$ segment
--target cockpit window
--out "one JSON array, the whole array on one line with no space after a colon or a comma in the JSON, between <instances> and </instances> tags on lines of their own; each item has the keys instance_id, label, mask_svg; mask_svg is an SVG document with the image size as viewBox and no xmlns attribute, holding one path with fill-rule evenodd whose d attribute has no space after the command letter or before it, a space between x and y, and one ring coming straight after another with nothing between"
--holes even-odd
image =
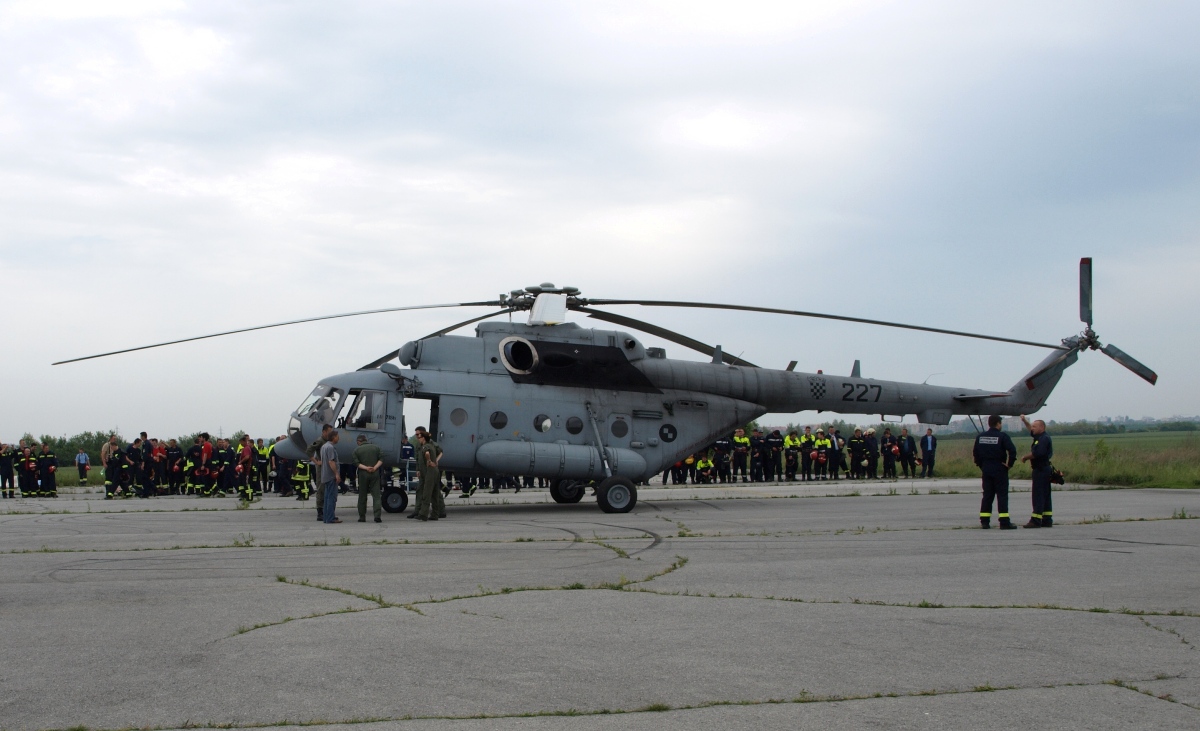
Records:
<instances>
[{"instance_id":1,"label":"cockpit window","mask_svg":"<svg viewBox=\"0 0 1200 731\"><path fill-rule=\"evenodd\" d=\"M331 388L325 385L318 385L314 390L303 402L297 409L297 414L302 415L307 414L318 400L325 396L330 392Z\"/></svg>"},{"instance_id":2,"label":"cockpit window","mask_svg":"<svg viewBox=\"0 0 1200 731\"><path fill-rule=\"evenodd\" d=\"M385 427L387 394L383 391L369 390L359 392L350 411L345 423L346 427L358 430L369 430L382 431Z\"/></svg>"},{"instance_id":3,"label":"cockpit window","mask_svg":"<svg viewBox=\"0 0 1200 731\"><path fill-rule=\"evenodd\" d=\"M298 414L317 422L333 424L334 420L337 415L337 408L344 394L342 390L323 385L319 385L300 407Z\"/></svg>"}]
</instances>

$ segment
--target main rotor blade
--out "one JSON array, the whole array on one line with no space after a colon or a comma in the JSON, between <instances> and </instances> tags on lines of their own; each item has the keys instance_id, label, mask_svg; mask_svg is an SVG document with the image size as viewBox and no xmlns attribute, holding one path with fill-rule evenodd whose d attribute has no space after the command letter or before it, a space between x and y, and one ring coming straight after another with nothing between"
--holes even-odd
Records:
<instances>
[{"instance_id":1,"label":"main rotor blade","mask_svg":"<svg viewBox=\"0 0 1200 731\"><path fill-rule=\"evenodd\" d=\"M396 307L331 315L300 319L265 325L244 328L130 348L56 362L51 365L59 365L149 349L235 334L312 322L358 316L402 311L477 306L497 306L502 304L498 301L455 303Z\"/></svg>"},{"instance_id":2,"label":"main rotor blade","mask_svg":"<svg viewBox=\"0 0 1200 731\"><path fill-rule=\"evenodd\" d=\"M1080 319L1091 328L1093 322L1092 309L1092 260L1089 256L1080 260L1079 278L1080 294Z\"/></svg>"},{"instance_id":3,"label":"main rotor blade","mask_svg":"<svg viewBox=\"0 0 1200 731\"><path fill-rule=\"evenodd\" d=\"M1053 349L1062 350L1064 346L981 334L877 320L812 312L727 304L675 301L595 299L589 299L587 304L608 305L635 305L661 307L702 308L757 312L844 321L929 332Z\"/></svg>"},{"instance_id":4,"label":"main rotor blade","mask_svg":"<svg viewBox=\"0 0 1200 731\"><path fill-rule=\"evenodd\" d=\"M1151 384L1155 386L1157 379L1157 374L1146 366L1122 351L1118 348L1110 344L1101 348L1101 352L1107 355Z\"/></svg>"},{"instance_id":5,"label":"main rotor blade","mask_svg":"<svg viewBox=\"0 0 1200 731\"><path fill-rule=\"evenodd\" d=\"M509 308L492 313L469 319L447 327L421 338L422 340L443 335L470 324L486 319L509 313L516 310ZM399 355L400 349L397 349L365 365L357 370L372 370L391 360Z\"/></svg>"},{"instance_id":6,"label":"main rotor blade","mask_svg":"<svg viewBox=\"0 0 1200 731\"><path fill-rule=\"evenodd\" d=\"M585 313L590 317L644 332L667 340L712 357L716 351L715 347L676 332L639 320L582 306L576 306L573 310ZM722 361L728 364L750 367L758 367L751 363L726 353L722 353Z\"/></svg>"}]
</instances>

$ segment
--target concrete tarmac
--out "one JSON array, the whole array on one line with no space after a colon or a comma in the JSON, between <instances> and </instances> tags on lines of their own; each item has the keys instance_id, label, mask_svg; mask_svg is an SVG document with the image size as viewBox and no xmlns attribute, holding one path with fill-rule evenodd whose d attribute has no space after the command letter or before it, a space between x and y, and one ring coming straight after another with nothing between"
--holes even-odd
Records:
<instances>
[{"instance_id":1,"label":"concrete tarmac","mask_svg":"<svg viewBox=\"0 0 1200 731\"><path fill-rule=\"evenodd\" d=\"M352 495L339 499L340 526L317 523L312 505L272 496L243 510L234 499L181 498L105 501L91 494L0 503L0 729L262 727L374 729L825 729L1200 728L1200 520L1200 490L1076 490L1056 492L1054 529L978 530L978 484L964 479L893 482L645 488L632 514L603 514L588 497L578 505L555 505L543 490L448 499L448 520L426 523L384 513L384 523L358 523ZM1029 495L1018 491L1011 500L1014 522L1027 520Z\"/></svg>"}]
</instances>

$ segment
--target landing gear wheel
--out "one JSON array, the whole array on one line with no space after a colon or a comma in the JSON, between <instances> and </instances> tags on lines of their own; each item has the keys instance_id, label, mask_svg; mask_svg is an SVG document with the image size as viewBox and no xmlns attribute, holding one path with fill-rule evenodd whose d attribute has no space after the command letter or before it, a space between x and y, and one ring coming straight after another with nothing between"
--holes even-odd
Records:
<instances>
[{"instance_id":1,"label":"landing gear wheel","mask_svg":"<svg viewBox=\"0 0 1200 731\"><path fill-rule=\"evenodd\" d=\"M580 502L586 490L584 485L574 480L567 479L563 479L552 482L549 491L552 498L556 503L565 504L572 504Z\"/></svg>"},{"instance_id":2,"label":"landing gear wheel","mask_svg":"<svg viewBox=\"0 0 1200 731\"><path fill-rule=\"evenodd\" d=\"M400 513L404 511L409 503L408 496L405 490L398 487L390 486L384 489L382 497L383 509L390 513Z\"/></svg>"},{"instance_id":3,"label":"landing gear wheel","mask_svg":"<svg viewBox=\"0 0 1200 731\"><path fill-rule=\"evenodd\" d=\"M610 477L601 482L596 489L597 502L602 511L608 513L626 513L632 510L637 501L637 493L636 488L631 480L621 477Z\"/></svg>"}]
</instances>

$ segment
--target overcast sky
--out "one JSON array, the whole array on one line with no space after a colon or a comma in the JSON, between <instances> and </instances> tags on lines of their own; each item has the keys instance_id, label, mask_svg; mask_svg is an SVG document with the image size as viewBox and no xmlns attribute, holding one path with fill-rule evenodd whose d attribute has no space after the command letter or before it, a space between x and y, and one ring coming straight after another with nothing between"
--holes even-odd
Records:
<instances>
[{"instance_id":1,"label":"overcast sky","mask_svg":"<svg viewBox=\"0 0 1200 731\"><path fill-rule=\"evenodd\" d=\"M351 370L415 337L483 310L379 315L242 335L52 368L54 360L239 327L343 311L478 299L543 281L577 286L592 297L696 299L824 311L1053 342L1078 332L1078 257L1095 256L1097 333L1160 372L1153 388L1097 352L1080 357L1041 414L1053 419L1199 414L1197 319L1200 308L1200 6L1193 2L668 2L542 3L508 2L373 3L0 1L0 297L4 318L0 437L114 428L172 436L200 429L275 434L320 377ZM1033 348L791 318L629 308L620 311L716 343L761 365L846 374L857 357L866 377L1007 390L1044 355ZM701 359L669 344L670 356Z\"/></svg>"}]
</instances>

